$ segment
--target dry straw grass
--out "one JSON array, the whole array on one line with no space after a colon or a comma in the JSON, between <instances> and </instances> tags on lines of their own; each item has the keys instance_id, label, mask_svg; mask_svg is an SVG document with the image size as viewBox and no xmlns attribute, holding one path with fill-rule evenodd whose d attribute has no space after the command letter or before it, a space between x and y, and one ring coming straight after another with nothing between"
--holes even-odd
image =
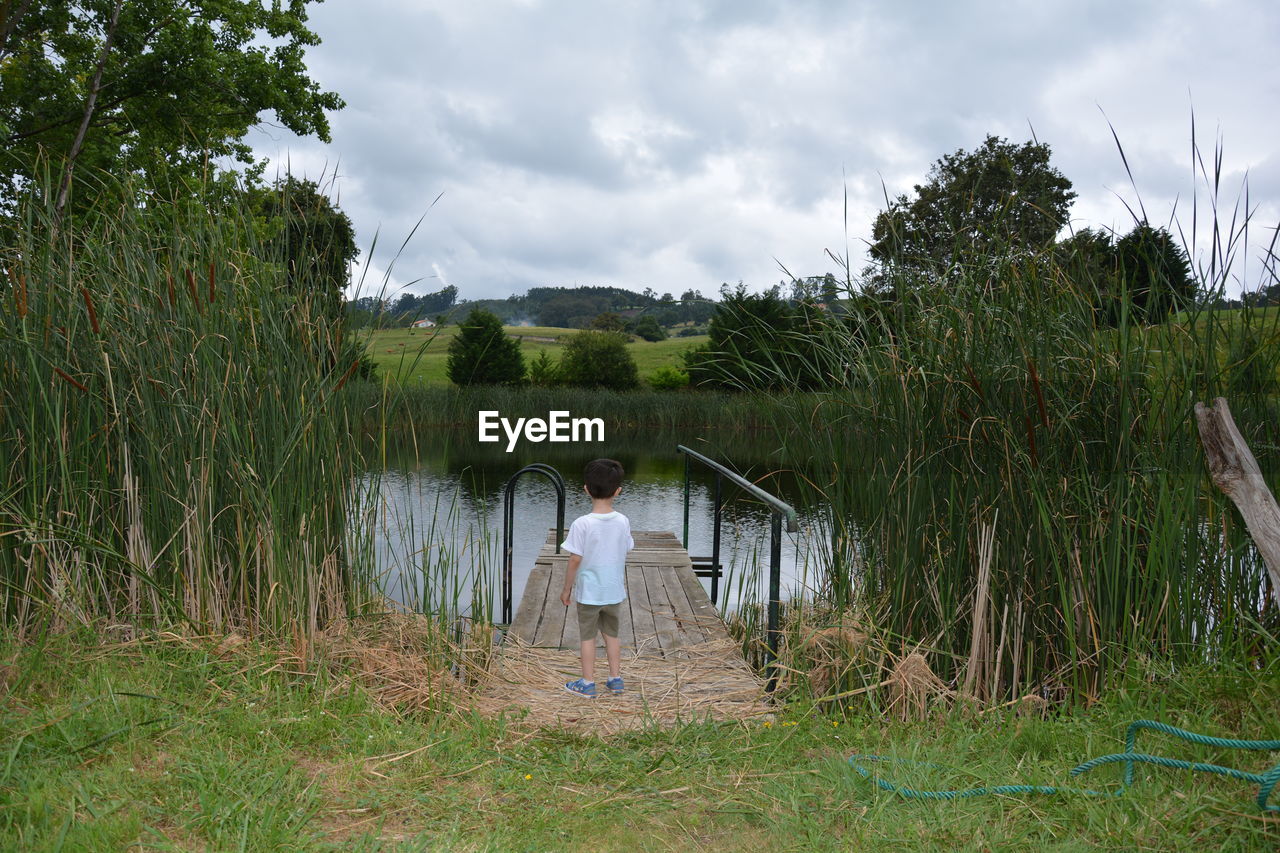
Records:
<instances>
[{"instance_id":1,"label":"dry straw grass","mask_svg":"<svg viewBox=\"0 0 1280 853\"><path fill-rule=\"evenodd\" d=\"M885 711L906 720L924 718L941 703L953 698L955 694L932 670L923 654L917 650L902 657L893 667L889 677L884 683L889 687L889 701Z\"/></svg>"},{"instance_id":2,"label":"dry straw grass","mask_svg":"<svg viewBox=\"0 0 1280 853\"><path fill-rule=\"evenodd\" d=\"M243 661L242 672L253 668L306 677L325 671L333 678L333 690L356 682L385 710L398 715L474 710L488 716L517 713L527 725L565 728L606 736L640 728L704 720L738 721L770 715L777 709L767 696L764 682L743 658L738 642L724 638L658 653L648 649L624 648L622 670L628 689L615 697L602 686L608 667L602 651L596 663L600 694L593 700L567 693L562 685L581 674L577 649L532 647L510 636L499 646L491 626L473 622L458 640L444 635L439 623L416 614L384 614L374 617L335 622L308 641L302 636L276 643L250 639L241 634L207 635L172 631L136 637L102 647L105 652L146 643L172 643L203 650L225 660ZM884 676L857 689L823 697L828 701L875 691L886 696L883 712L904 720L920 719L950 708L962 697L935 674L921 651L907 653L886 668L883 653L868 632L848 624L814 629L803 635L792 662L812 667L783 671L792 681L806 679L817 697L841 682L852 660ZM1044 713L1045 700L1029 696L986 710L1016 706L1020 716Z\"/></svg>"},{"instance_id":3,"label":"dry straw grass","mask_svg":"<svg viewBox=\"0 0 1280 853\"><path fill-rule=\"evenodd\" d=\"M624 649L622 671L627 690L619 696L609 695L602 685L608 667L602 656L596 663L600 694L593 700L567 693L562 685L581 674L577 650L534 648L510 638L494 661L490 677L477 696L475 705L482 713L495 714L524 709L529 713L525 720L541 725L559 726L606 735L652 725L666 725L702 719L738 720L771 713L762 682L743 660L737 644L725 638L669 651L666 657Z\"/></svg>"},{"instance_id":4,"label":"dry straw grass","mask_svg":"<svg viewBox=\"0 0 1280 853\"><path fill-rule=\"evenodd\" d=\"M798 646L799 657L808 664L807 678L812 695L818 697L825 696L838 686L850 669L861 663L870 661L875 653L870 647L869 635L857 627L841 624L814 630L807 634Z\"/></svg>"},{"instance_id":5,"label":"dry straw grass","mask_svg":"<svg viewBox=\"0 0 1280 853\"><path fill-rule=\"evenodd\" d=\"M471 622L460 642L445 637L438 623L418 614L383 614L373 618L338 622L330 626L317 637L315 647L316 656L327 661L332 671L355 678L380 705L396 713L449 710L468 706L474 686L486 679L488 666L495 650L492 626Z\"/></svg>"}]
</instances>

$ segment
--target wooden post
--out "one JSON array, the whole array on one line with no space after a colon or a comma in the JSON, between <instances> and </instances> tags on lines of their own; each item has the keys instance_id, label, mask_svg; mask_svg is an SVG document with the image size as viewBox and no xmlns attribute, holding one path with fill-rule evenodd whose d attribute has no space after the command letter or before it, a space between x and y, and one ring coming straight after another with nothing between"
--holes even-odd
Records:
<instances>
[{"instance_id":1,"label":"wooden post","mask_svg":"<svg viewBox=\"0 0 1280 853\"><path fill-rule=\"evenodd\" d=\"M1201 439L1214 482L1236 505L1267 567L1273 598L1280 605L1280 507L1264 480L1259 466L1235 424L1225 398L1218 397L1211 407L1201 403L1195 404L1195 413Z\"/></svg>"}]
</instances>

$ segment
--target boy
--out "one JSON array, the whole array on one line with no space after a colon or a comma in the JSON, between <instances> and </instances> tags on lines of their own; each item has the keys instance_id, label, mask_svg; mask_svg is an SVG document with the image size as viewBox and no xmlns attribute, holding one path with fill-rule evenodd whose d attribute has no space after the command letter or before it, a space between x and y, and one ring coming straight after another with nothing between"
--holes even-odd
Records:
<instances>
[{"instance_id":1,"label":"boy","mask_svg":"<svg viewBox=\"0 0 1280 853\"><path fill-rule=\"evenodd\" d=\"M587 465L584 474L584 489L592 500L592 512L573 521L562 548L570 554L561 601L566 607L575 599L580 630L581 678L565 684L565 690L582 696L593 697L597 694L594 679L597 633L603 633L610 676L605 685L614 694L623 693L624 685L620 672L619 609L625 598L625 554L635 546L627 516L613 510L613 502L621 490L624 471L619 462L609 459L597 459Z\"/></svg>"}]
</instances>

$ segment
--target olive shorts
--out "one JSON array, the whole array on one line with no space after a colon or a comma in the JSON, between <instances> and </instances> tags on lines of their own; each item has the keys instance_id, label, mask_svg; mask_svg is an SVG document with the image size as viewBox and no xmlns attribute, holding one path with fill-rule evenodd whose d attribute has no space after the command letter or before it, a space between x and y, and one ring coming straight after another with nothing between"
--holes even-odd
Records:
<instances>
[{"instance_id":1,"label":"olive shorts","mask_svg":"<svg viewBox=\"0 0 1280 853\"><path fill-rule=\"evenodd\" d=\"M580 631L580 640L593 640L599 631L609 637L617 637L619 633L619 621L620 603L604 605L592 605L577 603L577 613Z\"/></svg>"}]
</instances>

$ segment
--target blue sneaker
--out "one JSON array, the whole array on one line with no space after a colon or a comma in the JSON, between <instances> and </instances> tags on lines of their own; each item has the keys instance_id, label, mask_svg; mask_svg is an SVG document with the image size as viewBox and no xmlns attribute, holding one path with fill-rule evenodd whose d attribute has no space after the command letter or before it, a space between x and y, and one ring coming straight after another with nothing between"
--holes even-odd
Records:
<instances>
[{"instance_id":1,"label":"blue sneaker","mask_svg":"<svg viewBox=\"0 0 1280 853\"><path fill-rule=\"evenodd\" d=\"M606 682L606 686L612 694L617 695L624 692L624 680L620 677L611 677Z\"/></svg>"},{"instance_id":2,"label":"blue sneaker","mask_svg":"<svg viewBox=\"0 0 1280 853\"><path fill-rule=\"evenodd\" d=\"M565 689L569 692L593 699L596 695L596 686L594 682L586 682L583 678L564 684Z\"/></svg>"}]
</instances>

